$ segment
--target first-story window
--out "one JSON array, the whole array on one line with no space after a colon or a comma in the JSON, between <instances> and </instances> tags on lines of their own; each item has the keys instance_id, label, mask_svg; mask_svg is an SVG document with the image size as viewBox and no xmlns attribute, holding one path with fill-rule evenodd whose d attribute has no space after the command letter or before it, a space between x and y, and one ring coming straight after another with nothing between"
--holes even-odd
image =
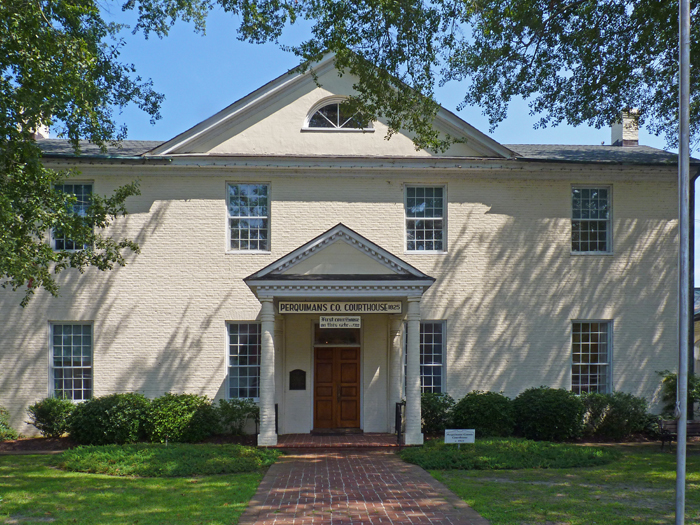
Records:
<instances>
[{"instance_id":1,"label":"first-story window","mask_svg":"<svg viewBox=\"0 0 700 525\"><path fill-rule=\"evenodd\" d=\"M611 339L611 321L573 321L572 326L572 391L577 394L594 393L606 393L610 391Z\"/></svg>"},{"instance_id":2,"label":"first-story window","mask_svg":"<svg viewBox=\"0 0 700 525\"><path fill-rule=\"evenodd\" d=\"M68 194L75 196L76 200L71 207L71 213L78 216L83 217L87 214L87 211L92 202L92 184L80 183L74 183L70 184L64 184L56 185L55 188ZM51 233L52 248L55 250L66 250L70 251L88 248L85 246L77 246L75 242L67 237L60 229L54 229Z\"/></svg>"},{"instance_id":3,"label":"first-story window","mask_svg":"<svg viewBox=\"0 0 700 525\"><path fill-rule=\"evenodd\" d=\"M92 324L74 324L51 324L51 373L53 396L74 400L83 400L92 398Z\"/></svg>"},{"instance_id":4,"label":"first-story window","mask_svg":"<svg viewBox=\"0 0 700 525\"><path fill-rule=\"evenodd\" d=\"M270 251L270 234L269 221L270 217L269 200L269 186L265 184L228 184L228 216L229 238L229 251Z\"/></svg>"},{"instance_id":5,"label":"first-story window","mask_svg":"<svg viewBox=\"0 0 700 525\"><path fill-rule=\"evenodd\" d=\"M257 323L230 323L228 327L229 343L229 398L259 399L260 394L260 386L261 325Z\"/></svg>"},{"instance_id":6,"label":"first-story window","mask_svg":"<svg viewBox=\"0 0 700 525\"><path fill-rule=\"evenodd\" d=\"M444 322L440 321L427 321L420 324L420 375L421 393L444 393L444 371L445 351ZM407 338L406 336L404 352L405 361L404 378L407 364Z\"/></svg>"}]
</instances>

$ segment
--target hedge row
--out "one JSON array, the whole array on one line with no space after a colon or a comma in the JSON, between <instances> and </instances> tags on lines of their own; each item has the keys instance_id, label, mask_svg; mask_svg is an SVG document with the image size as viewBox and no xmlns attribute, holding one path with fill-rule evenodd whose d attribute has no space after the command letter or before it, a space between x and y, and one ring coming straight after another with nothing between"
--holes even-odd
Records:
<instances>
[{"instance_id":1,"label":"hedge row","mask_svg":"<svg viewBox=\"0 0 700 525\"><path fill-rule=\"evenodd\" d=\"M578 396L568 390L543 387L527 389L512 400L501 393L477 391L470 392L456 403L449 395L427 393L422 396L423 433L438 434L449 428L474 428L479 437L500 437L519 436L534 440L565 441L584 436L616 440L621 440L635 433L653 431L658 417L647 413L647 403L645 399L621 392L602 394L597 393Z\"/></svg>"},{"instance_id":2,"label":"hedge row","mask_svg":"<svg viewBox=\"0 0 700 525\"><path fill-rule=\"evenodd\" d=\"M30 421L44 436L59 437L67 433L79 444L91 445L124 444L147 440L154 442L198 442L214 434L229 433L242 434L247 421L259 419L258 407L251 400L222 400L216 406L207 397L194 394L166 394L158 398L151 400L140 394L132 393L121 393L94 398L77 404L65 399L47 398L29 407L28 412Z\"/></svg>"}]
</instances>

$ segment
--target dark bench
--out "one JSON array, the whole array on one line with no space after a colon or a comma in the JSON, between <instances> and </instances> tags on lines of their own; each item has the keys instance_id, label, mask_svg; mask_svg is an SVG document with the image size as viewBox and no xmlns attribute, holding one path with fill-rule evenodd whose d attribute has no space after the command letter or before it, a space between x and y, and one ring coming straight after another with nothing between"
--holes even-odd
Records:
<instances>
[{"instance_id":1,"label":"dark bench","mask_svg":"<svg viewBox=\"0 0 700 525\"><path fill-rule=\"evenodd\" d=\"M678 429L678 420L659 420L659 426L660 436L662 443L662 451L666 441L667 442L672 443L673 441L677 441ZM700 420L689 420L687 423L687 437L700 436Z\"/></svg>"}]
</instances>

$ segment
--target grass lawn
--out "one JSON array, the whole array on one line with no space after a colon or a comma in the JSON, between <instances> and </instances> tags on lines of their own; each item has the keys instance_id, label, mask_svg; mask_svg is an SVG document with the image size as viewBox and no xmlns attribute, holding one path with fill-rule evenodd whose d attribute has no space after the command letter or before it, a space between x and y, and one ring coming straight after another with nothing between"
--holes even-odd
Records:
<instances>
[{"instance_id":1,"label":"grass lawn","mask_svg":"<svg viewBox=\"0 0 700 525\"><path fill-rule=\"evenodd\" d=\"M55 468L57 457L42 455L0 456L0 524L11 518L16 523L49 522L56 524L169 524L235 524L255 492L263 476L263 472L176 478L131 478L63 471Z\"/></svg>"},{"instance_id":2,"label":"grass lawn","mask_svg":"<svg viewBox=\"0 0 700 525\"><path fill-rule=\"evenodd\" d=\"M452 470L430 470L431 474L448 487L494 525L541 525L547 524L586 525L674 524L675 498L675 452L661 451L659 445L655 443L636 446L613 445L624 454L620 459L604 466L581 468L474 471ZM688 446L686 502L686 524L700 524L700 446Z\"/></svg>"}]
</instances>

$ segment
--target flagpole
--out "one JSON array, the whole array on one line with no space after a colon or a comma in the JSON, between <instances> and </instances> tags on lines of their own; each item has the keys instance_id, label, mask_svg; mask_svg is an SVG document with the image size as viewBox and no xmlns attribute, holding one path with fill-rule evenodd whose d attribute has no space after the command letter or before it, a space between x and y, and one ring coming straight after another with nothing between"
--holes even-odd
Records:
<instances>
[{"instance_id":1,"label":"flagpole","mask_svg":"<svg viewBox=\"0 0 700 525\"><path fill-rule=\"evenodd\" d=\"M689 166L689 76L690 15L689 0L680 0L679 9L679 124L679 230L680 238L679 261L679 331L678 335L679 347L679 359L677 403L678 421L676 491L676 525L683 525L685 521L686 447L687 423L688 338L690 325L689 290L689 195L690 189Z\"/></svg>"}]
</instances>

